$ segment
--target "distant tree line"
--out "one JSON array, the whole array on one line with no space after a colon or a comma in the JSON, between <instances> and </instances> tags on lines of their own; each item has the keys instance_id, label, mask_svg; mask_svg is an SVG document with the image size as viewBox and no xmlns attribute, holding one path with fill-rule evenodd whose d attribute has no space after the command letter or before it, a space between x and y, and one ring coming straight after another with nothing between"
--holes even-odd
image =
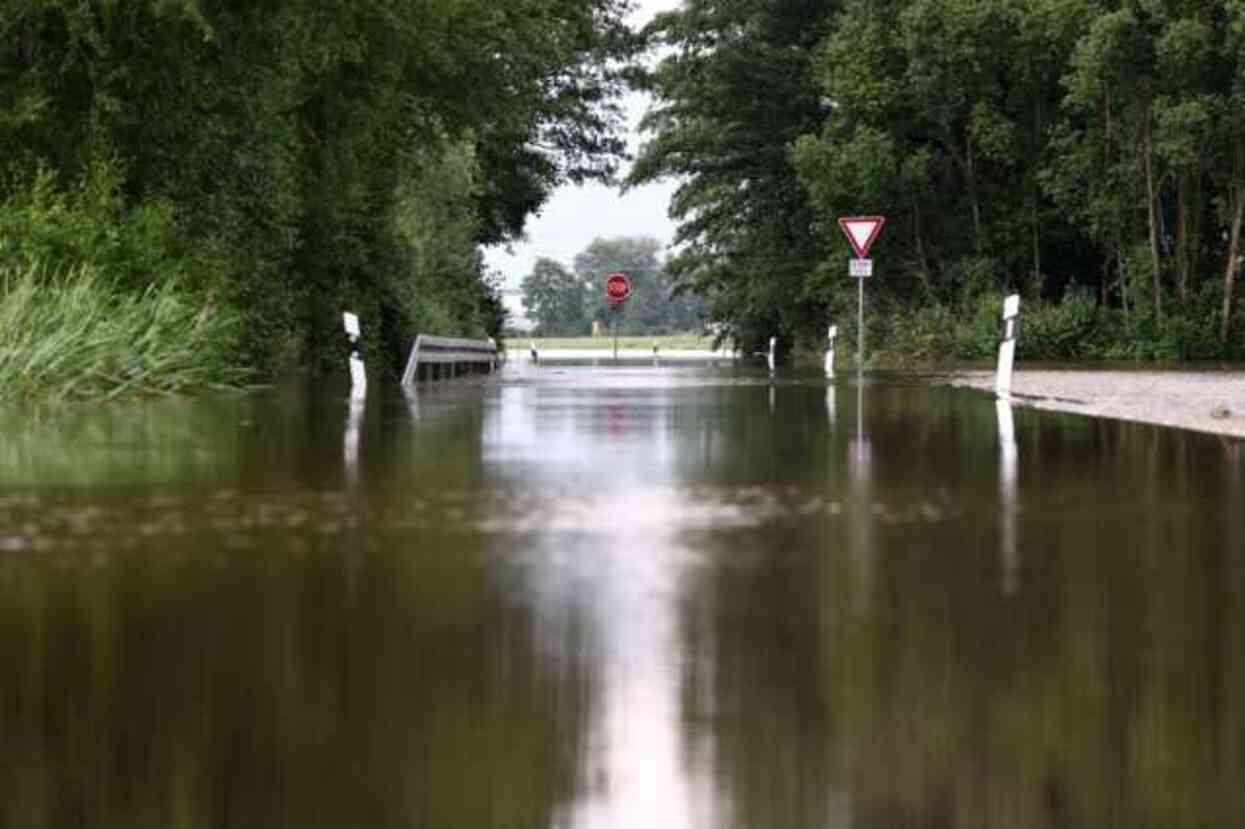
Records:
<instances>
[{"instance_id":1,"label":"distant tree line","mask_svg":"<svg viewBox=\"0 0 1245 829\"><path fill-rule=\"evenodd\" d=\"M675 282L704 294L711 317L747 339L779 332L789 338L811 337L830 318L847 318L855 287L846 276L848 250L834 219L845 214L882 213L889 221L874 251L879 276L869 287L879 301L871 323L889 341L926 336L925 345L974 357L990 339L1002 292L1019 290L1035 322L1021 347L1056 356L1217 357L1245 354L1239 321L1245 209L1245 1L1043 0L686 0L680 10L660 15L648 31L666 55L646 79L657 103L645 121L651 136L629 178L634 184L675 176L679 252L667 266Z\"/></svg>"},{"instance_id":2,"label":"distant tree line","mask_svg":"<svg viewBox=\"0 0 1245 829\"><path fill-rule=\"evenodd\" d=\"M499 332L504 314L498 293L482 263L480 247L517 238L528 218L562 182L610 181L623 152L616 101L638 39L622 24L628 0L269 0L0 0L0 268L63 275L84 263L103 272L108 283L138 293L174 279L193 293L205 311L240 313L235 355L257 368L339 361L341 310L360 312L370 346L392 355L416 329L475 336Z\"/></svg>"},{"instance_id":3,"label":"distant tree line","mask_svg":"<svg viewBox=\"0 0 1245 829\"><path fill-rule=\"evenodd\" d=\"M669 279L661 259L661 245L655 238L598 238L574 258L573 270L549 258L539 258L521 284L522 302L540 335L577 336L591 333L594 322L601 322L624 334L665 334L699 330L703 325L703 306L697 297L676 291ZM604 280L607 275L616 272L626 274L632 286L631 299L619 306L613 306L604 299Z\"/></svg>"}]
</instances>

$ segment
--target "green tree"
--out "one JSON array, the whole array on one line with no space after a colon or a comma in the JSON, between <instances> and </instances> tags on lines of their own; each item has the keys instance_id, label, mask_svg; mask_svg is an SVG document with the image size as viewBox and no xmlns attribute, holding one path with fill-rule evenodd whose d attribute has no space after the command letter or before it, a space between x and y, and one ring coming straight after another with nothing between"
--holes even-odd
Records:
<instances>
[{"instance_id":1,"label":"green tree","mask_svg":"<svg viewBox=\"0 0 1245 829\"><path fill-rule=\"evenodd\" d=\"M703 306L698 300L679 291L670 279L667 269L661 258L661 242L651 237L596 238L587 248L575 257L574 269L581 282L587 287L592 318L603 321L617 320L620 331L631 334L671 333L695 329L700 326L703 316ZM604 298L604 277L613 272L623 272L632 283L631 298L621 307L612 307Z\"/></svg>"},{"instance_id":2,"label":"green tree","mask_svg":"<svg viewBox=\"0 0 1245 829\"><path fill-rule=\"evenodd\" d=\"M497 324L496 297L479 262L479 246L518 237L526 219L562 181L610 180L622 154L617 103L636 38L623 24L626 0L532 0L501 4L477 0L349 0L246 2L239 0L42 0L37 3L0 0L0 147L10 175L0 181L0 197L29 185L27 171L44 163L69 187L102 159L117 159L126 208L152 202L169 205L198 286L248 316L240 355L269 368L290 355L306 362L340 365L340 309L351 306L373 322L364 329L386 355L423 320L435 320L443 333L472 333Z\"/></svg>"},{"instance_id":3,"label":"green tree","mask_svg":"<svg viewBox=\"0 0 1245 829\"><path fill-rule=\"evenodd\" d=\"M521 285L522 302L529 315L537 323L537 332L542 335L578 336L589 332L588 305L588 285L556 261L546 258L538 258L534 265L532 272L523 278Z\"/></svg>"},{"instance_id":4,"label":"green tree","mask_svg":"<svg viewBox=\"0 0 1245 829\"><path fill-rule=\"evenodd\" d=\"M680 182L670 209L678 221L677 251L666 267L674 283L704 297L708 318L723 323L724 333L757 342L779 330L789 333L823 323L824 299L809 292L809 278L824 254L814 229L816 219L787 153L789 142L820 124L824 108L813 71L813 55L838 4L812 0L688 0L680 10L658 16L648 32L666 54L646 81L657 102L643 123L653 137L642 149L628 180L637 184L672 176Z\"/></svg>"}]
</instances>

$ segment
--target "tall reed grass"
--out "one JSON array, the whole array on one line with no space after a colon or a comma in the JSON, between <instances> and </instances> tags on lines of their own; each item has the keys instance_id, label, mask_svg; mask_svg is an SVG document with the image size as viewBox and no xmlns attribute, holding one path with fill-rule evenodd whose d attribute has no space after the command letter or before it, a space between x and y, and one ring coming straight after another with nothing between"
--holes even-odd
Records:
<instances>
[{"instance_id":1,"label":"tall reed grass","mask_svg":"<svg viewBox=\"0 0 1245 829\"><path fill-rule=\"evenodd\" d=\"M0 400L98 400L122 397L178 393L213 387L235 387L249 381L250 370L235 366L229 351L236 340L237 316L230 310L204 303L175 281L154 285L140 292L122 289L89 264L60 270L35 264L0 269Z\"/></svg>"}]
</instances>

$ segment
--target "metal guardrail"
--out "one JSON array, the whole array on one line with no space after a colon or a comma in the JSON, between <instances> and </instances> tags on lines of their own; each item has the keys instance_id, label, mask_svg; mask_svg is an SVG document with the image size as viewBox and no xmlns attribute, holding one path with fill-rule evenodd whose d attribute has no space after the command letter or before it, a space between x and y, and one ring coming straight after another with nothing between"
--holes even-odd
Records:
<instances>
[{"instance_id":1,"label":"metal guardrail","mask_svg":"<svg viewBox=\"0 0 1245 829\"><path fill-rule=\"evenodd\" d=\"M490 373L494 370L499 359L499 351L494 340L476 340L435 336L420 334L415 338L402 378L402 386L410 386L418 378L420 364L435 366L434 371L439 373L442 367L448 366L452 376L457 374L457 365L479 366L487 365Z\"/></svg>"}]
</instances>

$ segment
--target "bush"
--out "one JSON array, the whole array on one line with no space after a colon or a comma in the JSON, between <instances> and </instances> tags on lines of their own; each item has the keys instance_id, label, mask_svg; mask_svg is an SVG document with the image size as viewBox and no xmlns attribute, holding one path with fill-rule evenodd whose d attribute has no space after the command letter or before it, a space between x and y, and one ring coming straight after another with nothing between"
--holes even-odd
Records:
<instances>
[{"instance_id":1,"label":"bush","mask_svg":"<svg viewBox=\"0 0 1245 829\"><path fill-rule=\"evenodd\" d=\"M1027 360L1143 360L1165 361L1238 359L1245 355L1245 337L1238 334L1226 347L1218 338L1221 314L1218 286L1209 282L1184 306L1169 304L1161 321L1146 307L1127 316L1122 309L1101 307L1088 292L1070 292L1057 302L1026 302L1022 309L1021 334L1018 343L1018 357ZM873 351L881 352L881 360L892 362L989 359L997 353L1001 323L1002 296L986 294L958 305L926 304L914 309L891 304L876 313L868 322ZM1245 320L1245 297L1241 316Z\"/></svg>"},{"instance_id":2,"label":"bush","mask_svg":"<svg viewBox=\"0 0 1245 829\"><path fill-rule=\"evenodd\" d=\"M186 279L190 270L188 258L180 253L172 209L158 200L126 208L120 192L121 177L115 162L104 160L94 162L80 181L63 190L54 174L40 167L25 181L16 183L0 205L0 267L62 273L88 264L97 275L121 287L137 290L170 278Z\"/></svg>"},{"instance_id":3,"label":"bush","mask_svg":"<svg viewBox=\"0 0 1245 829\"><path fill-rule=\"evenodd\" d=\"M1102 319L1094 299L1084 292L1069 293L1058 303L1031 303L1022 310L1022 333L1018 340L1017 356L1024 359L1065 360L1096 356L1101 349Z\"/></svg>"}]
</instances>

